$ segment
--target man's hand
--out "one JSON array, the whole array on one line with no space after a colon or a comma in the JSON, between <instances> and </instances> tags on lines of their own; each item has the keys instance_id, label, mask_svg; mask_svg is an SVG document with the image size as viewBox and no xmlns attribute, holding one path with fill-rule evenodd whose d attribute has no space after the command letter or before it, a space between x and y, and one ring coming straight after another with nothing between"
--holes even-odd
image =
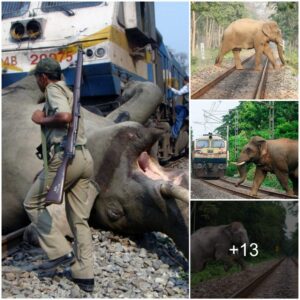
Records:
<instances>
[{"instance_id":1,"label":"man's hand","mask_svg":"<svg viewBox=\"0 0 300 300\"><path fill-rule=\"evenodd\" d=\"M39 124L39 125L43 123L43 119L45 118L45 114L44 112L40 110L36 110L32 115L32 121L37 124Z\"/></svg>"}]
</instances>

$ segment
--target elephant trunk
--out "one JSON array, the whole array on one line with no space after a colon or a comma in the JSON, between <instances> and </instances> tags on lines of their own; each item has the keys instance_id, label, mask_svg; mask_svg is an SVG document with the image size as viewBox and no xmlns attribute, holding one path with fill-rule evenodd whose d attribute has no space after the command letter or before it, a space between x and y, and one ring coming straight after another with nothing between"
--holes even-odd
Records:
<instances>
[{"instance_id":1,"label":"elephant trunk","mask_svg":"<svg viewBox=\"0 0 300 300\"><path fill-rule=\"evenodd\" d=\"M240 179L235 185L236 187L238 186L245 181L247 176L247 172L246 163L239 165L238 168L239 173L241 178Z\"/></svg>"},{"instance_id":2,"label":"elephant trunk","mask_svg":"<svg viewBox=\"0 0 300 300\"><path fill-rule=\"evenodd\" d=\"M279 56L280 59L283 65L285 65L285 60L283 54L284 50L283 52L283 42L282 40L278 43L277 44L277 48Z\"/></svg>"}]
</instances>

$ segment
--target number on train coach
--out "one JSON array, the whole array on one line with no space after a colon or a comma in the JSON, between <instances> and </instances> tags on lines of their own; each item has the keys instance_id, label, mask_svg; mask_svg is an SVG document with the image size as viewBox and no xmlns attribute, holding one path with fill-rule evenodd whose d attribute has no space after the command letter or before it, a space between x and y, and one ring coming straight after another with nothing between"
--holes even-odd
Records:
<instances>
[{"instance_id":1,"label":"number on train coach","mask_svg":"<svg viewBox=\"0 0 300 300\"><path fill-rule=\"evenodd\" d=\"M73 57L72 54L72 52L68 52L60 51L56 53L45 54L47 53L39 54L32 54L30 57L30 61L31 65L35 65L41 60L48 57L52 58L59 62L61 62L65 59L67 62L71 62Z\"/></svg>"},{"instance_id":2,"label":"number on train coach","mask_svg":"<svg viewBox=\"0 0 300 300\"><path fill-rule=\"evenodd\" d=\"M17 57L15 56L10 56L8 57L7 57L3 59L2 60L3 64L6 65L13 65L13 66L17 65Z\"/></svg>"}]
</instances>

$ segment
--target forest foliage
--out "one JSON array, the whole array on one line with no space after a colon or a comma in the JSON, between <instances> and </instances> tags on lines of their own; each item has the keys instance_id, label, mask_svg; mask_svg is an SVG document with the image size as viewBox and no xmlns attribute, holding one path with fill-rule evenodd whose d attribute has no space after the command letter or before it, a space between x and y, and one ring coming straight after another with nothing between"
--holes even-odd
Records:
<instances>
[{"instance_id":1,"label":"forest foliage","mask_svg":"<svg viewBox=\"0 0 300 300\"><path fill-rule=\"evenodd\" d=\"M258 246L258 254L255 258L249 255L245 257L248 266L285 255L298 257L298 222L293 232L289 232L289 236L287 236L286 222L291 216L297 217L298 213L298 201L284 203L280 201L244 201L240 202L234 201L193 201L191 204L191 234L198 229L207 226L212 226L225 225L235 221L241 222L247 231L250 243L256 243ZM229 274L241 271L236 264L227 272L224 271L223 263L220 261L210 261L203 271L191 274L191 286L197 285L200 282L215 278L229 276Z\"/></svg>"},{"instance_id":2,"label":"forest foliage","mask_svg":"<svg viewBox=\"0 0 300 300\"><path fill-rule=\"evenodd\" d=\"M277 256L282 254L289 255L295 255L299 252L297 248L298 242L298 228L288 238L286 234L286 228L287 208L283 206L282 202L278 201L245 201L241 202L231 201L217 201L211 202L207 201L199 202L193 201L191 209L191 231L192 233L201 227L223 225L236 221L242 222L247 231L250 243L258 243L260 255L264 256L267 254L273 256ZM296 201L293 209L297 211L298 209Z\"/></svg>"},{"instance_id":3,"label":"forest foliage","mask_svg":"<svg viewBox=\"0 0 300 300\"><path fill-rule=\"evenodd\" d=\"M223 124L214 130L215 132L225 138L227 125L229 125L229 162L237 160L240 152L253 136L260 136L266 139L270 139L271 134L270 121L270 108L271 102L264 102L245 101L240 103L237 107L233 109L227 114L223 116ZM287 102L283 101L274 101L274 130L273 134L275 139L282 138L298 139L298 102L292 101ZM265 185L276 188L282 188L277 180L275 175L271 176L268 176L264 183ZM229 163L227 170L227 175L234 176L237 172L237 168ZM248 173L248 179L252 180L254 175L255 165L251 163ZM238 122L236 124L236 113ZM236 131L238 135L234 135Z\"/></svg>"},{"instance_id":4,"label":"forest foliage","mask_svg":"<svg viewBox=\"0 0 300 300\"><path fill-rule=\"evenodd\" d=\"M192 12L191 25L191 41L192 67L197 65L200 55L200 43L203 43L206 50L206 54L215 56L215 51L212 49L218 49L225 29L232 22L241 18L246 18L261 19L255 11L255 6L240 2L192 2L191 8ZM266 9L270 11L269 19L276 21L281 29L283 38L285 41L287 62L295 67L298 65L297 53L298 41L298 2L268 2ZM210 60L210 58L205 58L206 60ZM201 64L205 64L204 60Z\"/></svg>"}]
</instances>

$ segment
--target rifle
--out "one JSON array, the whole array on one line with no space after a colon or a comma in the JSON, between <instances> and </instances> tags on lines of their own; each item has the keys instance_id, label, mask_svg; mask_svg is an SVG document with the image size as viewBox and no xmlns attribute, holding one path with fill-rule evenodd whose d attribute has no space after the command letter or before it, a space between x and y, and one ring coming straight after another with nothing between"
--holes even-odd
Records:
<instances>
[{"instance_id":1,"label":"rifle","mask_svg":"<svg viewBox=\"0 0 300 300\"><path fill-rule=\"evenodd\" d=\"M80 114L80 89L82 76L83 50L79 46L77 54L77 62L75 80L73 95L72 121L69 126L67 137L67 142L65 146L64 151L63 161L61 165L58 169L55 177L46 197L46 205L53 204L61 204L63 200L64 184L68 165L74 157L76 149L75 150Z\"/></svg>"}]
</instances>

